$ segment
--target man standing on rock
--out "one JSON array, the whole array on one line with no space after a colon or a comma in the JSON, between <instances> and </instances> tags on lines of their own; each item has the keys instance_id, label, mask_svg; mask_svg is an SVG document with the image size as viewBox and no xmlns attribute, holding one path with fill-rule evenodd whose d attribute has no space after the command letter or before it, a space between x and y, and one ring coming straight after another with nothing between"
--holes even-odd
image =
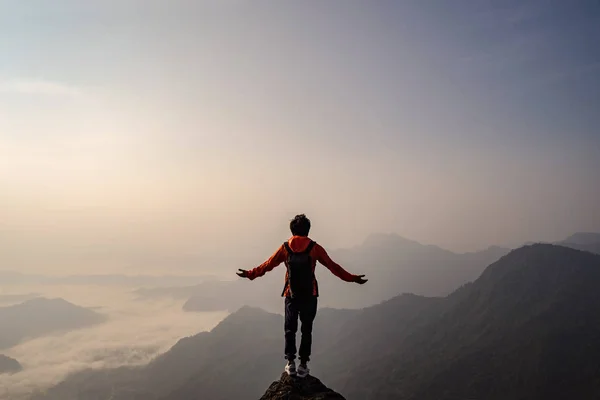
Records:
<instances>
[{"instance_id":1,"label":"man standing on rock","mask_svg":"<svg viewBox=\"0 0 600 400\"><path fill-rule=\"evenodd\" d=\"M363 275L353 275L345 270L331 259L323 247L311 240L308 236L311 227L310 220L303 214L297 216L289 223L292 237L282 245L269 259L259 266L251 270L239 269L238 276L252 280L263 275L284 262L287 268L282 296L285 297L285 357L288 362L284 370L290 375L305 377L310 373L307 364L310 359L312 340L312 328L317 309L318 285L314 273L317 261L330 270L334 275L347 282L352 282L360 284L367 282ZM295 365L296 351L296 334L298 326L298 316L301 322L301 342L299 352L300 364L297 370Z\"/></svg>"}]
</instances>

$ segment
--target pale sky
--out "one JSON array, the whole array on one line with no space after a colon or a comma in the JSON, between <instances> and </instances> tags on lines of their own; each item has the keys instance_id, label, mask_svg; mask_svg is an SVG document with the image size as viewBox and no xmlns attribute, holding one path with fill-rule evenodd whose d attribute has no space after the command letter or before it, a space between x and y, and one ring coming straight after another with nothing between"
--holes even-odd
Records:
<instances>
[{"instance_id":1,"label":"pale sky","mask_svg":"<svg viewBox=\"0 0 600 400\"><path fill-rule=\"evenodd\" d=\"M288 221L297 213L306 213L313 222L312 236L329 249L359 245L370 232L389 232L456 251L471 251L494 245L515 245L530 240L559 240L576 231L600 231L600 4L596 1L456 1L117 0L0 0L0 269L50 272L153 272L185 269L187 273L224 268L250 268L270 255L288 234Z\"/></svg>"}]
</instances>

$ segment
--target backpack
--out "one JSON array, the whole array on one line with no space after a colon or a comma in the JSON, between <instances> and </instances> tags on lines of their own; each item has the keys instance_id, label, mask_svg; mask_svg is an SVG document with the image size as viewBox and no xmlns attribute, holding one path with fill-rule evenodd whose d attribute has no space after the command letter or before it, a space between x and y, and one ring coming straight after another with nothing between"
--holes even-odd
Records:
<instances>
[{"instance_id":1,"label":"backpack","mask_svg":"<svg viewBox=\"0 0 600 400\"><path fill-rule=\"evenodd\" d=\"M293 252L286 241L284 244L285 248L288 254L287 260L285 262L287 269L287 274L288 278L285 284L282 296L288 286L290 290L290 294L292 298L305 297L313 296L314 272L310 253L316 243L312 240L303 252Z\"/></svg>"}]
</instances>

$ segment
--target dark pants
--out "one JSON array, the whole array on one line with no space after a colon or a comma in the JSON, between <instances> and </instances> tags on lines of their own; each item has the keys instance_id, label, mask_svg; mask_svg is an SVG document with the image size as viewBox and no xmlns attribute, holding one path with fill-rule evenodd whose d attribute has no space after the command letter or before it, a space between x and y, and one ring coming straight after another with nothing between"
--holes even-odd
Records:
<instances>
[{"instance_id":1,"label":"dark pants","mask_svg":"<svg viewBox=\"0 0 600 400\"><path fill-rule=\"evenodd\" d=\"M300 318L301 326L301 342L299 352L299 357L301 362L307 362L310 360L312 340L312 334L313 322L315 318L317 310L317 297L313 296L305 298L295 298L285 297L285 321L284 325L285 335L285 358L289 360L294 360L296 356L296 334L298 327L298 317Z\"/></svg>"}]
</instances>

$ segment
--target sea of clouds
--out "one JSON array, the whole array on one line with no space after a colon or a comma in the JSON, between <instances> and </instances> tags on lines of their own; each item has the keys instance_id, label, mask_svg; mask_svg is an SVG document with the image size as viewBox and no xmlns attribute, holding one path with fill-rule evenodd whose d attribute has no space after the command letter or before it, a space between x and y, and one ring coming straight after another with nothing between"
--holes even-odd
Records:
<instances>
[{"instance_id":1,"label":"sea of clouds","mask_svg":"<svg viewBox=\"0 0 600 400\"><path fill-rule=\"evenodd\" d=\"M3 292L18 290L22 293L39 293L48 298L60 297L79 306L89 307L109 317L108 321L99 325L67 332L61 332L26 341L12 348L0 352L19 361L25 370L13 375L0 375L0 399L22 400L35 390L42 390L59 382L71 373L90 368L98 369L145 364L157 355L166 351L181 338L211 329L228 315L224 312L196 313L187 313L182 311L182 301L168 299L154 300L136 300L130 289L95 286L53 286L51 287L34 287L4 288Z\"/></svg>"}]
</instances>

